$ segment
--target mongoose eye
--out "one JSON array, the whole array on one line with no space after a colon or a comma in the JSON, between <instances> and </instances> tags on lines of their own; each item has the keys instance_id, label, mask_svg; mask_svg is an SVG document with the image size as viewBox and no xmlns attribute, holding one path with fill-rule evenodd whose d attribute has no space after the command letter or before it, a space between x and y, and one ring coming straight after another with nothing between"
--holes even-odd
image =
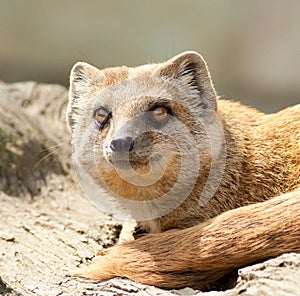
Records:
<instances>
[{"instance_id":1,"label":"mongoose eye","mask_svg":"<svg viewBox=\"0 0 300 296\"><path fill-rule=\"evenodd\" d=\"M162 123L167 119L169 115L169 111L166 107L162 106L159 106L152 111L151 116L152 114L152 119L156 122Z\"/></svg>"},{"instance_id":2,"label":"mongoose eye","mask_svg":"<svg viewBox=\"0 0 300 296\"><path fill-rule=\"evenodd\" d=\"M96 125L100 128L98 129L103 129L107 124L111 116L111 112L110 114L105 108L101 107L97 109L96 109L94 113L94 117Z\"/></svg>"}]
</instances>

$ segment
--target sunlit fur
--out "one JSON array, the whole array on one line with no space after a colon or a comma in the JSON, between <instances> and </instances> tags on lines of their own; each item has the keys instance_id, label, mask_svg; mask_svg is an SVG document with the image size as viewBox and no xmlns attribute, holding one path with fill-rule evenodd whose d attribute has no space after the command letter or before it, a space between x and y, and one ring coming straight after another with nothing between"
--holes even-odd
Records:
<instances>
[{"instance_id":1,"label":"sunlit fur","mask_svg":"<svg viewBox=\"0 0 300 296\"><path fill-rule=\"evenodd\" d=\"M141 162L152 153L153 142L168 156L167 168L162 178L153 185L140 188L122 180L109 162L109 143L117 132L138 134L140 125L138 113L147 112L148 101L157 102L168 100L178 120L184 123L196 142L196 148L199 158L199 170L196 184L189 184L189 169L185 169L185 181L182 185L182 190L186 190L192 186L192 190L182 204L171 212L153 221L140 222L151 232L159 232L177 228L181 230L152 235L123 245L115 246L89 266L76 271L77 275L90 278L107 279L116 276L124 276L145 283L169 288L187 286L202 287L235 268L289 251L299 251L300 227L299 217L300 189L300 104L269 116L235 102L218 99L205 63L201 56L194 52L186 52L164 63L141 66L136 68L120 67L99 70L85 63L76 63L71 74L70 98L67 116L71 129L79 131L73 139L74 147L90 175L95 179L100 178L113 194L120 194L129 199L146 199L156 198L171 188L176 181L180 169L180 155L169 138L156 135L148 136L149 146L137 148L137 165L136 169L145 169ZM199 204L199 198L207 180L212 164L221 165L223 156L225 160L224 172L216 188L211 188L212 196L203 204ZM108 104L113 113L111 124L101 132L97 132L92 123L91 113L98 105ZM165 133L169 132L186 147L185 152L193 151L191 142L179 128L166 124ZM90 170L94 156L90 151L95 148L100 159L97 173ZM88 130L91 136L83 139L79 136ZM191 153L190 169L196 164ZM223 141L219 135L220 126L224 136ZM217 173L212 178L218 179Z\"/></svg>"}]
</instances>

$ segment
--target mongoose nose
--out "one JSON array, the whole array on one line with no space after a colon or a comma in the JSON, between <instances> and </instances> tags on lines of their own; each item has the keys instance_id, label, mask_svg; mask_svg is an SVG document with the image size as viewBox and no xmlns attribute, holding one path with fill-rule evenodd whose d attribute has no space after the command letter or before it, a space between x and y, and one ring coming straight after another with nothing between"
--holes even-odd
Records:
<instances>
[{"instance_id":1,"label":"mongoose nose","mask_svg":"<svg viewBox=\"0 0 300 296\"><path fill-rule=\"evenodd\" d=\"M128 152L132 150L133 149L134 141L131 137L123 137L125 138L120 138L114 139L111 141L110 146L111 150L115 152Z\"/></svg>"}]
</instances>

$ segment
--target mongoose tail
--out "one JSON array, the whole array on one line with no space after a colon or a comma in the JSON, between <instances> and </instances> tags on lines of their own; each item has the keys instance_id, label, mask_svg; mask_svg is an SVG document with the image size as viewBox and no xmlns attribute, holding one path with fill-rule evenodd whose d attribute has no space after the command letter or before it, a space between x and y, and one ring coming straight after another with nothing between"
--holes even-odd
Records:
<instances>
[{"instance_id":1,"label":"mongoose tail","mask_svg":"<svg viewBox=\"0 0 300 296\"><path fill-rule=\"evenodd\" d=\"M237 268L261 261L267 258L278 256L286 252L300 252L300 187L294 191L278 196L267 201L231 210L196 226L181 230L149 235L135 241L110 248L103 256L98 256L91 265L77 270L74 275L90 278L106 280L118 276L125 277L146 284L167 288L178 288L188 286L196 288L201 288L220 278L227 273Z\"/></svg>"}]
</instances>

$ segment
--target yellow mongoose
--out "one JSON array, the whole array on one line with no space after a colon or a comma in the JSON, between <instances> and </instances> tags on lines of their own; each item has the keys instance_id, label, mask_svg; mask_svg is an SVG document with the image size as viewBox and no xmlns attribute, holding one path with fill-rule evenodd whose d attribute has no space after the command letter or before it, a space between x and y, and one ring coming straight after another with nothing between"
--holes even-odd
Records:
<instances>
[{"instance_id":1,"label":"yellow mongoose","mask_svg":"<svg viewBox=\"0 0 300 296\"><path fill-rule=\"evenodd\" d=\"M139 239L114 246L103 253L90 265L75 272L78 276L99 279L107 279L117 276L127 277L143 283L170 288L189 286L201 288L236 268L290 251L300 251L300 104L269 116L238 103L218 99L205 62L197 52L185 52L163 63L146 65L134 68L119 67L100 70L85 63L78 63L72 68L70 94L67 118L73 133L73 159L81 183L91 200L101 208L120 218L136 220L139 227L150 233Z\"/></svg>"}]
</instances>

